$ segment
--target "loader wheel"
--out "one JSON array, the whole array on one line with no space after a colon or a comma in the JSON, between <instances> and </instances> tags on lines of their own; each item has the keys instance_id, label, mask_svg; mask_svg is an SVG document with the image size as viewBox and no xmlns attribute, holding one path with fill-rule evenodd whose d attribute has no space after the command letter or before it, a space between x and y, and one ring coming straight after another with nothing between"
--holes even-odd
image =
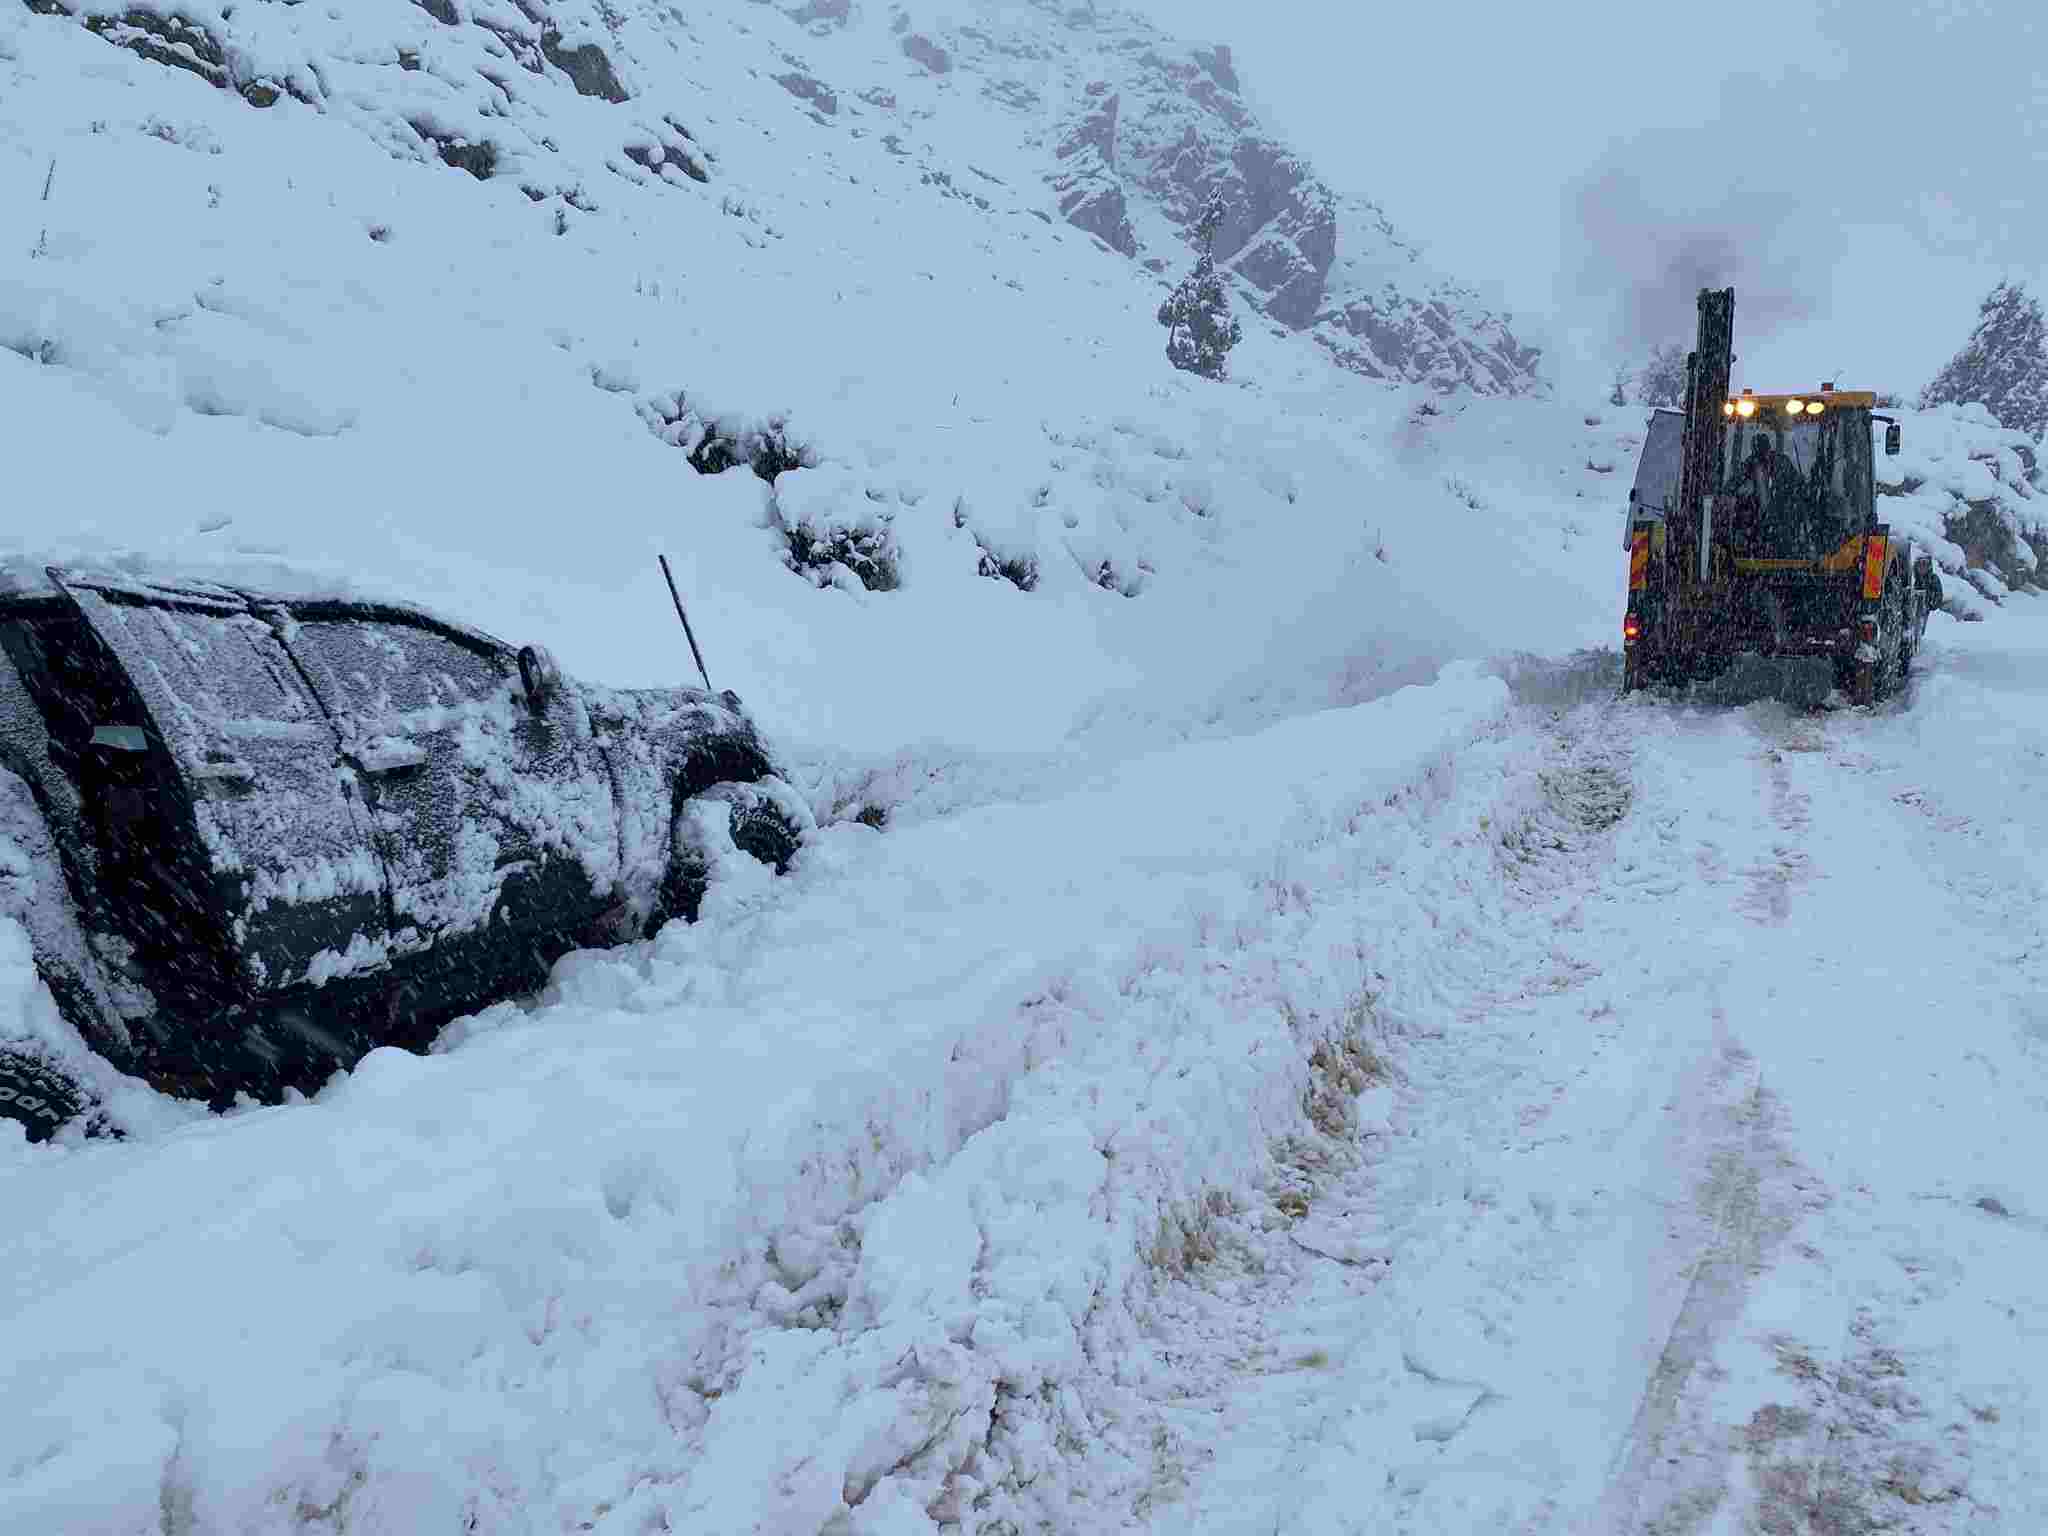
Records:
<instances>
[{"instance_id":1,"label":"loader wheel","mask_svg":"<svg viewBox=\"0 0 2048 1536\"><path fill-rule=\"evenodd\" d=\"M1931 613L1939 605L1929 587L1916 579L1910 590L1904 644L1902 649L1900 670L1902 678L1909 673L1925 635Z\"/></svg>"},{"instance_id":2,"label":"loader wheel","mask_svg":"<svg viewBox=\"0 0 2048 1536\"><path fill-rule=\"evenodd\" d=\"M1873 681L1874 699L1883 699L1892 695L1903 681L1909 657L1906 633L1907 603L1903 584L1895 578L1887 583L1880 610L1878 652Z\"/></svg>"}]
</instances>

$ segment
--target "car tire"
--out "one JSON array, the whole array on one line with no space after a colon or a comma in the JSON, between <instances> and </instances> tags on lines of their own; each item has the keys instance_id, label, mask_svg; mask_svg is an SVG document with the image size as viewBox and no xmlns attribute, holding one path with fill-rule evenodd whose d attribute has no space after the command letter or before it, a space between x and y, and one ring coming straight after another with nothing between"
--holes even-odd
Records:
<instances>
[{"instance_id":1,"label":"car tire","mask_svg":"<svg viewBox=\"0 0 2048 1536\"><path fill-rule=\"evenodd\" d=\"M67 1123L77 1118L91 1106L91 1097L74 1078L31 1050L11 1045L0 1045L0 1116L24 1124L29 1142L46 1141Z\"/></svg>"},{"instance_id":2,"label":"car tire","mask_svg":"<svg viewBox=\"0 0 2048 1536\"><path fill-rule=\"evenodd\" d=\"M712 784L691 799L695 801L716 800L731 807L730 835L734 845L780 874L786 873L801 844L803 828L785 807L783 800L761 784L731 781ZM649 938L664 924L677 916L694 923L710 881L711 857L690 831L686 809L678 813L673 830L671 863L643 932Z\"/></svg>"},{"instance_id":3,"label":"car tire","mask_svg":"<svg viewBox=\"0 0 2048 1536\"><path fill-rule=\"evenodd\" d=\"M731 834L735 846L781 874L786 874L801 843L801 830L777 799L758 784L727 784L715 786L702 797L724 799L732 808Z\"/></svg>"}]
</instances>

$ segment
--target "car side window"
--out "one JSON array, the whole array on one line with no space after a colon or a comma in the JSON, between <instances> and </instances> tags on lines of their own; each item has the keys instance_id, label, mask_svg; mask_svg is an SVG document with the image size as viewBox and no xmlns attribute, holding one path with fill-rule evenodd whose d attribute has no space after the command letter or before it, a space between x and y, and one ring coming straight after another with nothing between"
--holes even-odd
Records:
<instances>
[{"instance_id":1,"label":"car side window","mask_svg":"<svg viewBox=\"0 0 2048 1536\"><path fill-rule=\"evenodd\" d=\"M329 695L329 706L337 713L386 717L487 699L502 690L512 674L505 663L425 627L352 617L301 619L289 629L289 644Z\"/></svg>"},{"instance_id":2,"label":"car side window","mask_svg":"<svg viewBox=\"0 0 2048 1536\"><path fill-rule=\"evenodd\" d=\"M246 738L271 726L316 725L320 716L267 623L249 614L181 610L164 606L111 603L109 610L133 645L130 664L152 674L193 733L212 746L221 738Z\"/></svg>"}]
</instances>

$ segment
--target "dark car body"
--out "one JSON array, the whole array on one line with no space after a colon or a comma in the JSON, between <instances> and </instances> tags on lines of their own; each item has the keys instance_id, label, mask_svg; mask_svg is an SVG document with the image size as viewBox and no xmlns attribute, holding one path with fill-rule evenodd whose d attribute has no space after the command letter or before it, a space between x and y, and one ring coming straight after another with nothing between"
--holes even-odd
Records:
<instances>
[{"instance_id":1,"label":"dark car body","mask_svg":"<svg viewBox=\"0 0 2048 1536\"><path fill-rule=\"evenodd\" d=\"M422 1049L449 1018L535 987L569 949L634 937L677 915L694 919L708 864L683 827L685 805L703 796L729 803L734 844L785 868L805 820L735 696L689 689L605 690L558 678L547 658L408 606L51 570L46 587L0 594L0 823L17 855L0 872L0 912L22 920L59 1010L100 1057L166 1092L224 1107L242 1093L273 1101L288 1087L309 1091L380 1044ZM28 1075L61 1071L48 1052L0 1039L0 1108L45 1135L68 1109Z\"/></svg>"}]
</instances>

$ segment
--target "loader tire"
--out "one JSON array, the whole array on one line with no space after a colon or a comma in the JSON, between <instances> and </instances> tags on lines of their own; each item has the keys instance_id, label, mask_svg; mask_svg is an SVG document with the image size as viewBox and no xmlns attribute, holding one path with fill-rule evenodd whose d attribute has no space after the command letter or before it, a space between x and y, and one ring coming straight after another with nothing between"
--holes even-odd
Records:
<instances>
[{"instance_id":1,"label":"loader tire","mask_svg":"<svg viewBox=\"0 0 2048 1536\"><path fill-rule=\"evenodd\" d=\"M1878 653L1873 680L1874 701L1891 697L1902 684L1909 661L1907 632L1908 607L1904 584L1895 577L1886 584L1880 607Z\"/></svg>"}]
</instances>

